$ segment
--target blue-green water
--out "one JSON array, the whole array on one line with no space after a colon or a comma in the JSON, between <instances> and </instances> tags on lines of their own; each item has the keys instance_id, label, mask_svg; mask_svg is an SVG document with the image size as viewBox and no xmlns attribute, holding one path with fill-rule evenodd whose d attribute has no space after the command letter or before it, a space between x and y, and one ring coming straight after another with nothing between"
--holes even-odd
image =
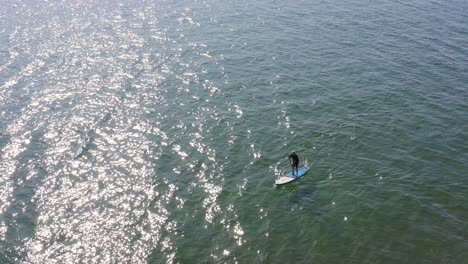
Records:
<instances>
[{"instance_id":1,"label":"blue-green water","mask_svg":"<svg viewBox=\"0 0 468 264\"><path fill-rule=\"evenodd\" d=\"M1 1L0 9L0 263L468 263L468 143L468 2L462 0L346 1L79 1ZM312 167L308 175L288 186L276 188L273 180L290 170L286 156L293 150L299 154L302 163Z\"/></svg>"}]
</instances>

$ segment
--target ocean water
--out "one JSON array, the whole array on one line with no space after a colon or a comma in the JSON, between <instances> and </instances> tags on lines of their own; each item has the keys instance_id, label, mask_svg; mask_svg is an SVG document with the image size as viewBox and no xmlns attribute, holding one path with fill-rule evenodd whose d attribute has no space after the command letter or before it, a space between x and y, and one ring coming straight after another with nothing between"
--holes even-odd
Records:
<instances>
[{"instance_id":1,"label":"ocean water","mask_svg":"<svg viewBox=\"0 0 468 264\"><path fill-rule=\"evenodd\" d=\"M353 1L194 0L116 1L72 0L68 1L0 0L0 263L468 263L468 2L463 0ZM290 170L286 155L295 150L303 163L312 169L303 179L282 187L275 187L274 180Z\"/></svg>"}]
</instances>

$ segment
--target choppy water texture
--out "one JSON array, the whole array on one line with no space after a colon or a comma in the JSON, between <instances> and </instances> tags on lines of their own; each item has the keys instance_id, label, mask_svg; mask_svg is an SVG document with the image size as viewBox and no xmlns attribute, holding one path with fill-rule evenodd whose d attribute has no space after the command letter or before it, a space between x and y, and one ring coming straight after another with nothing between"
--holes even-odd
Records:
<instances>
[{"instance_id":1,"label":"choppy water texture","mask_svg":"<svg viewBox=\"0 0 468 264\"><path fill-rule=\"evenodd\" d=\"M0 5L0 263L468 263L468 102L468 2L462 0L346 1L83 1L4 1ZM289 169L286 157L293 149L300 155L301 163L311 166L311 173L287 187L275 188L274 179Z\"/></svg>"}]
</instances>

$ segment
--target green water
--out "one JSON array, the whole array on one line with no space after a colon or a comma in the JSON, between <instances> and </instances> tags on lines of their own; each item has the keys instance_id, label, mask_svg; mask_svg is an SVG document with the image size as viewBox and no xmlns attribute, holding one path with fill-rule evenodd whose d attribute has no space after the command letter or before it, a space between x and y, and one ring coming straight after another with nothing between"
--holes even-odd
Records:
<instances>
[{"instance_id":1,"label":"green water","mask_svg":"<svg viewBox=\"0 0 468 264\"><path fill-rule=\"evenodd\" d=\"M0 158L0 263L468 263L467 201L468 123L468 22L466 1L259 1L232 1L47 1L0 1ZM301 164L312 167L308 175L284 187L275 187L274 180L290 170L286 156L293 151L299 154Z\"/></svg>"}]
</instances>

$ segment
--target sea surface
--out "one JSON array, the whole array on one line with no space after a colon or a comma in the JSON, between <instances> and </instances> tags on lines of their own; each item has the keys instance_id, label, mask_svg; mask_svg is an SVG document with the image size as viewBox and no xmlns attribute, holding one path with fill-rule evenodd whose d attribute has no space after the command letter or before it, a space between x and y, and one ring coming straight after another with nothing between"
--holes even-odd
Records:
<instances>
[{"instance_id":1,"label":"sea surface","mask_svg":"<svg viewBox=\"0 0 468 264\"><path fill-rule=\"evenodd\" d=\"M0 0L0 263L416 263L468 263L468 2L464 0L301 0L287 1L265 0L98 0ZM300 155L300 164L312 167L310 173L290 185L275 187L275 179L291 170L286 156L294 151Z\"/></svg>"}]
</instances>

